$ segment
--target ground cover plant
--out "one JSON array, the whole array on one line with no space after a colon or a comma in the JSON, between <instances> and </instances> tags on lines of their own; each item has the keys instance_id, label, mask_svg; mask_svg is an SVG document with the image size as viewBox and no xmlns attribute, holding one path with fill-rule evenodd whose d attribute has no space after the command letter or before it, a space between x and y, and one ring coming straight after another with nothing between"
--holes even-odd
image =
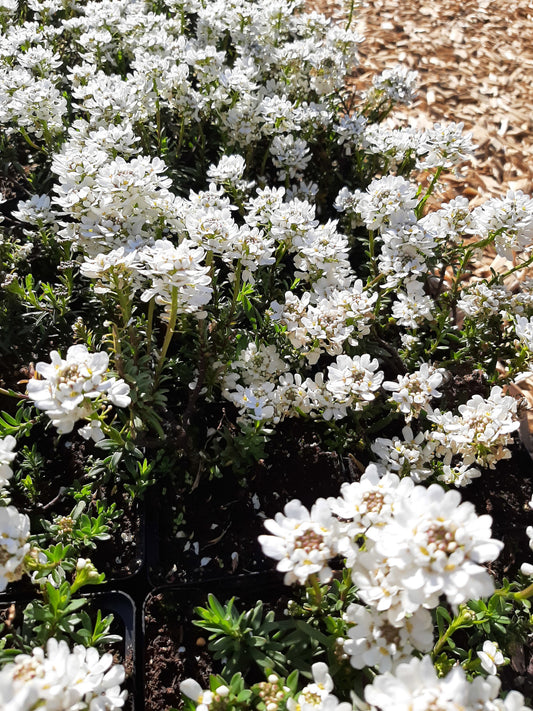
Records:
<instances>
[{"instance_id":1,"label":"ground cover plant","mask_svg":"<svg viewBox=\"0 0 533 711\"><path fill-rule=\"evenodd\" d=\"M171 507L194 491L250 491L256 513L253 536L291 589L284 608L268 609L261 600L247 610L210 594L194 622L206 631L215 671L208 684L185 678L173 703L204 709L522 709L532 702L526 674L530 662L533 528L526 520L533 501L531 462L522 456L519 434L524 405L509 386L528 376L533 359L533 283L527 273L533 258L533 199L517 190L473 208L462 194L447 202L438 201L439 179L473 154L472 137L456 122L422 130L393 122L395 105L409 104L416 92L416 74L399 65L382 72L362 93L347 89L347 78L359 59L353 4L340 23L305 9L301 2L169 0L153 2L112 1L0 0L1 253L0 586L5 602L0 653L0 699L8 709L118 709L129 703L112 618L95 610L84 593L114 574L100 551L110 539L124 543L134 535L137 502L148 495L151 508L170 511L167 534L195 549L185 532L187 517L200 513ZM285 487L277 512L254 489L259 471L274 472L301 444L335 465L335 476L313 485L309 504L290 494L296 469L275 473ZM490 480L493 492L513 488L513 521L491 520L483 493ZM473 259L490 247L507 266L482 279L470 271ZM213 555L201 557L200 568L213 561L224 532L210 535ZM16 612L9 595L27 596L24 610ZM232 572L247 571L236 555Z\"/></svg>"}]
</instances>

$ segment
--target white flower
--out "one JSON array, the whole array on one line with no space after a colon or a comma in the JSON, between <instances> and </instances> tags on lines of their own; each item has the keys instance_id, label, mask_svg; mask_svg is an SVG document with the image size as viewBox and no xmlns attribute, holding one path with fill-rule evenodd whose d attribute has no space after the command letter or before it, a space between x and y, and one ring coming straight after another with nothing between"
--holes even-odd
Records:
<instances>
[{"instance_id":1,"label":"white flower","mask_svg":"<svg viewBox=\"0 0 533 711\"><path fill-rule=\"evenodd\" d=\"M477 516L473 504L461 501L460 495L456 490L445 491L438 483L427 488L417 485L408 497L399 498L394 509L394 516L376 543L376 547L381 554L387 556L390 566L401 572L401 584L410 603L430 608L437 606L440 595L445 594L451 604L455 606L469 599L489 596L494 590L493 578L482 564L496 559L504 545L491 537L492 518L487 515Z\"/></svg>"},{"instance_id":2,"label":"white flower","mask_svg":"<svg viewBox=\"0 0 533 711\"><path fill-rule=\"evenodd\" d=\"M423 285L419 282L415 280L411 280L406 284L407 292L397 292L397 299L392 306L392 314L399 325L409 329L416 329L423 321L432 319L435 306L434 300L428 295L424 293Z\"/></svg>"},{"instance_id":3,"label":"white flower","mask_svg":"<svg viewBox=\"0 0 533 711\"><path fill-rule=\"evenodd\" d=\"M379 365L378 361L367 354L351 357L345 354L337 356L334 364L328 366L328 380L326 386L338 402L358 410L362 409L365 402L369 402L375 399L375 392L379 390L384 377L383 373L378 370Z\"/></svg>"},{"instance_id":4,"label":"white flower","mask_svg":"<svg viewBox=\"0 0 533 711\"><path fill-rule=\"evenodd\" d=\"M317 574L321 582L327 582L331 577L332 571L326 563L338 553L338 526L325 499L318 499L309 512L298 500L294 500L285 505L284 514L278 513L275 518L266 520L264 525L273 535L261 535L258 539L266 555L279 561L276 569L285 573L284 582L287 586L296 582L305 585L310 575Z\"/></svg>"},{"instance_id":5,"label":"white flower","mask_svg":"<svg viewBox=\"0 0 533 711\"><path fill-rule=\"evenodd\" d=\"M475 394L467 403L459 406L459 416L447 411L443 413L437 409L427 417L436 427L428 434L428 438L436 443L436 454L444 457L444 464L449 465L453 454L462 454L464 464L469 466L475 463L484 466L494 467L496 462L510 457L511 453L507 447L513 440L512 433L518 429L519 425L517 414L518 401L510 395L504 395L501 387L494 385L488 399Z\"/></svg>"},{"instance_id":6,"label":"white flower","mask_svg":"<svg viewBox=\"0 0 533 711\"><path fill-rule=\"evenodd\" d=\"M332 512L346 522L344 529L348 537L349 545L345 548L338 544L347 559L347 566L351 568L360 551L356 541L358 535L363 534L372 539L379 539L381 530L389 523L398 500L402 497L409 496L414 482L408 479L401 480L395 473L387 473L381 476L377 466L371 464L366 469L359 482L345 483L341 486L341 497L327 499Z\"/></svg>"},{"instance_id":7,"label":"white flower","mask_svg":"<svg viewBox=\"0 0 533 711\"><path fill-rule=\"evenodd\" d=\"M384 229L388 224L392 226L411 223L415 221L414 209L417 203L417 187L401 177L389 175L383 178L374 179L369 185L365 193L360 193L355 207L351 207L349 211L359 216L369 230Z\"/></svg>"},{"instance_id":8,"label":"white flower","mask_svg":"<svg viewBox=\"0 0 533 711\"><path fill-rule=\"evenodd\" d=\"M16 439L11 435L7 435L6 437L0 440L0 489L7 484L13 473L10 465L16 456L16 452L11 451L16 447Z\"/></svg>"},{"instance_id":9,"label":"white flower","mask_svg":"<svg viewBox=\"0 0 533 711\"><path fill-rule=\"evenodd\" d=\"M9 583L20 579L24 573L24 558L31 548L28 539L30 532L30 521L27 515L21 513L13 506L0 507L0 592L4 591Z\"/></svg>"},{"instance_id":10,"label":"white flower","mask_svg":"<svg viewBox=\"0 0 533 711\"><path fill-rule=\"evenodd\" d=\"M191 678L189 678L180 683L180 690L183 694L197 703L197 711L209 711L210 705L214 698L214 693L208 690L203 690L199 683Z\"/></svg>"},{"instance_id":11,"label":"white flower","mask_svg":"<svg viewBox=\"0 0 533 711\"><path fill-rule=\"evenodd\" d=\"M423 363L418 370L406 375L397 377L397 382L383 381L383 388L394 393L390 399L405 416L406 422L410 422L412 418L418 418L422 410L430 414L432 410L430 403L433 398L440 397L441 393L437 389L443 382L445 370L441 368L437 368L429 363Z\"/></svg>"},{"instance_id":12,"label":"white flower","mask_svg":"<svg viewBox=\"0 0 533 711\"><path fill-rule=\"evenodd\" d=\"M376 676L372 683L365 687L365 699L370 705L371 711L415 711L428 711L432 709L440 709L448 711L529 711L524 705L523 697L519 692L511 691L503 701L497 698L500 688L500 680L493 676L486 678L479 676L469 683L462 667L456 666L443 678L439 678L428 655L420 659L414 658L408 663L400 664L393 673L389 672Z\"/></svg>"},{"instance_id":13,"label":"white flower","mask_svg":"<svg viewBox=\"0 0 533 711\"><path fill-rule=\"evenodd\" d=\"M385 70L373 78L373 90L386 95L393 103L400 103L408 105L413 102L416 95L416 90L418 75L418 71L411 71L407 65L398 64L390 68Z\"/></svg>"},{"instance_id":14,"label":"white flower","mask_svg":"<svg viewBox=\"0 0 533 711\"><path fill-rule=\"evenodd\" d=\"M419 432L415 437L411 428L407 426L402 429L402 439L396 436L391 439L377 438L371 446L372 451L380 458L379 466L396 473L401 477L408 476L412 478L415 483L419 483L429 477L433 470L429 465L432 459L434 446L426 440L425 433Z\"/></svg>"},{"instance_id":15,"label":"white flower","mask_svg":"<svg viewBox=\"0 0 533 711\"><path fill-rule=\"evenodd\" d=\"M425 131L422 144L418 147L418 154L424 156L423 160L419 161L419 168L428 169L440 167L449 168L463 161L473 154L472 133L463 134L464 123L452 123L445 125L436 123L433 127Z\"/></svg>"},{"instance_id":16,"label":"white flower","mask_svg":"<svg viewBox=\"0 0 533 711\"><path fill-rule=\"evenodd\" d=\"M3 695L10 694L6 701L16 701L16 705L5 707L25 711L30 711L37 707L46 711L79 711L86 709L92 711L115 711L122 708L127 695L127 691L120 691L120 684L124 681L125 675L124 666L113 663L113 657L109 652L100 656L96 649L75 645L71 652L66 641L52 638L47 641L46 650L40 647L33 648L31 655L25 654L18 655L13 662L4 666L0 673L0 701Z\"/></svg>"},{"instance_id":17,"label":"white flower","mask_svg":"<svg viewBox=\"0 0 533 711\"><path fill-rule=\"evenodd\" d=\"M520 253L524 250L529 251L531 247L533 236L533 199L522 192L509 190L504 198L492 198L480 206L474 209L473 215L478 231L482 238L493 235L495 248L498 254L512 260L513 252Z\"/></svg>"},{"instance_id":18,"label":"white flower","mask_svg":"<svg viewBox=\"0 0 533 711\"><path fill-rule=\"evenodd\" d=\"M521 343L533 354L533 316L529 320L525 317L521 316L517 316L515 320L515 328L516 334Z\"/></svg>"},{"instance_id":19,"label":"white flower","mask_svg":"<svg viewBox=\"0 0 533 711\"><path fill-rule=\"evenodd\" d=\"M483 645L482 651L477 651L477 655L481 661L481 664L484 670L489 674L497 674L497 667L505 663L505 658L498 646L498 644L489 640L486 640Z\"/></svg>"},{"instance_id":20,"label":"white flower","mask_svg":"<svg viewBox=\"0 0 533 711\"><path fill-rule=\"evenodd\" d=\"M90 353L85 345L75 345L68 349L66 359L62 359L57 350L50 353L51 363L38 362L35 371L42 377L29 380L27 387L28 396L34 401L36 406L47 413L60 434L71 433L76 421L90 417L98 408L98 403L107 401L120 407L126 407L130 404L129 387L122 379L106 378L109 361L109 357L106 352Z\"/></svg>"},{"instance_id":21,"label":"white flower","mask_svg":"<svg viewBox=\"0 0 533 711\"><path fill-rule=\"evenodd\" d=\"M287 699L287 707L288 711L352 711L352 704L345 702L339 703L337 697L330 693L333 689L333 681L329 673L329 669L325 663L319 662L312 665L313 682L305 686L296 699Z\"/></svg>"},{"instance_id":22,"label":"white flower","mask_svg":"<svg viewBox=\"0 0 533 711\"><path fill-rule=\"evenodd\" d=\"M350 657L350 663L355 668L376 667L382 673L390 670L410 658L414 649L428 653L433 645L433 624L430 612L422 608L396 625L391 624L386 614L357 604L350 604L343 617L350 626L348 630L348 639L344 641L344 650Z\"/></svg>"},{"instance_id":23,"label":"white flower","mask_svg":"<svg viewBox=\"0 0 533 711\"><path fill-rule=\"evenodd\" d=\"M211 279L209 275L210 267L202 264L205 254L205 249L198 246L190 240L183 240L178 246L174 246L169 240L159 240L152 246L139 250L140 255L146 265L145 272L152 282L151 287L145 290L141 296L141 301L148 301L154 296L157 303L165 307L165 313L164 318L168 320L170 314L173 294L177 295L177 307L178 313L191 313L200 318L206 315L202 308L211 300L212 292Z\"/></svg>"}]
</instances>

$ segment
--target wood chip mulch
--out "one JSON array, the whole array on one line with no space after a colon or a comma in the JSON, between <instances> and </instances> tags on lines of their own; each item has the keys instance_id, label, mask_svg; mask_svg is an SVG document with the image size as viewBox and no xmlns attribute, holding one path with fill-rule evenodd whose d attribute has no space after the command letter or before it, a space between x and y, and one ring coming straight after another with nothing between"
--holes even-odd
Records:
<instances>
[{"instance_id":1,"label":"wood chip mulch","mask_svg":"<svg viewBox=\"0 0 533 711\"><path fill-rule=\"evenodd\" d=\"M443 176L437 197L439 202L463 195L469 198L472 207L481 204L491 197L503 197L510 188L533 194L533 0L355 0L355 11L351 26L364 37L359 50L360 64L354 72L353 84L356 91L363 91L369 87L375 74L400 63L418 72L418 95L410 107L399 107L394 112L395 124L426 128L436 123L463 122L465 132L471 132L476 149L472 160L458 167L455 174ZM528 410L522 433L533 457L533 377L514 389L526 398ZM492 267L499 271L511 265L488 249L475 266L475 277L490 277ZM346 17L349 10L349 0L345 4L329 0L311 0L309 6L336 18Z\"/></svg>"}]
</instances>

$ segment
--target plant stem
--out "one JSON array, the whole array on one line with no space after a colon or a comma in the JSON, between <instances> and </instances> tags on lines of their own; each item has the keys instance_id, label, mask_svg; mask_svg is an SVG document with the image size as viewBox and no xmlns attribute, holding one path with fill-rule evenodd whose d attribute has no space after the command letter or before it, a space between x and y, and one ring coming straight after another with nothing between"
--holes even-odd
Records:
<instances>
[{"instance_id":1,"label":"plant stem","mask_svg":"<svg viewBox=\"0 0 533 711\"><path fill-rule=\"evenodd\" d=\"M166 356L175 328L177 318L178 296L178 287L172 287L171 307L164 340L159 359L156 369L154 379L154 391L157 387L158 383L164 364Z\"/></svg>"},{"instance_id":2,"label":"plant stem","mask_svg":"<svg viewBox=\"0 0 533 711\"><path fill-rule=\"evenodd\" d=\"M153 319L155 307L155 301L153 296L148 305L147 324L146 338L148 354L151 350L152 337L153 329Z\"/></svg>"},{"instance_id":3,"label":"plant stem","mask_svg":"<svg viewBox=\"0 0 533 711\"><path fill-rule=\"evenodd\" d=\"M436 171L426 192L415 208L415 214L418 220L421 216L423 208L426 202L433 192L434 189L443 170L443 166L439 166Z\"/></svg>"},{"instance_id":4,"label":"plant stem","mask_svg":"<svg viewBox=\"0 0 533 711\"><path fill-rule=\"evenodd\" d=\"M435 644L432 654L433 658L438 654L448 639L454 634L456 630L463 626L465 622L473 620L473 612L468 608L461 610L458 616L453 619L448 628Z\"/></svg>"},{"instance_id":5,"label":"plant stem","mask_svg":"<svg viewBox=\"0 0 533 711\"><path fill-rule=\"evenodd\" d=\"M355 7L355 0L350 0L350 4L348 16L347 21L345 27L345 31L348 31L351 25L354 13Z\"/></svg>"},{"instance_id":6,"label":"plant stem","mask_svg":"<svg viewBox=\"0 0 533 711\"><path fill-rule=\"evenodd\" d=\"M315 573L309 576L309 580L312 586L314 595L315 601L317 608L321 606L320 605L322 600L322 593L319 580Z\"/></svg>"}]
</instances>

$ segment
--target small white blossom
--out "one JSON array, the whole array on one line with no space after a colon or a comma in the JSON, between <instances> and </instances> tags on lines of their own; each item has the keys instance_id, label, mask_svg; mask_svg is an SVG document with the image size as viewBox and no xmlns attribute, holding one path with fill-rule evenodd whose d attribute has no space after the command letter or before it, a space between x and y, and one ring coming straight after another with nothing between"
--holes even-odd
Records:
<instances>
[{"instance_id":1,"label":"small white blossom","mask_svg":"<svg viewBox=\"0 0 533 711\"><path fill-rule=\"evenodd\" d=\"M0 489L7 484L13 473L10 465L16 457L16 452L12 452L16 445L16 439L12 435L8 435L0 440Z\"/></svg>"},{"instance_id":2,"label":"small white blossom","mask_svg":"<svg viewBox=\"0 0 533 711\"><path fill-rule=\"evenodd\" d=\"M337 698L331 693L334 688L333 682L326 664L322 662L317 662L312 665L313 682L306 685L299 694L296 699L289 698L287 701L287 707L288 711L351 711L353 707L351 703L345 702L340 703Z\"/></svg>"},{"instance_id":3,"label":"small white blossom","mask_svg":"<svg viewBox=\"0 0 533 711\"><path fill-rule=\"evenodd\" d=\"M518 692L512 691L507 694L505 700L497 699L500 688L500 680L493 675L485 679L479 676L469 683L462 667L457 664L444 678L439 678L430 657L426 656L421 659L413 658L407 663L401 664L392 672L381 674L374 678L373 682L365 687L364 697L370 706L370 711L385 711L391 709L403 711L438 709L445 709L452 711L529 711L529 707L525 707L523 696Z\"/></svg>"},{"instance_id":4,"label":"small white blossom","mask_svg":"<svg viewBox=\"0 0 533 711\"><path fill-rule=\"evenodd\" d=\"M505 658L498 646L498 644L490 640L486 640L483 645L482 651L477 651L477 655L481 661L481 665L488 674L497 674L497 667L505 663Z\"/></svg>"},{"instance_id":5,"label":"small white blossom","mask_svg":"<svg viewBox=\"0 0 533 711\"><path fill-rule=\"evenodd\" d=\"M71 651L66 641L52 638L47 641L46 650L40 647L33 648L32 654L19 654L14 661L5 665L0 672L0 705L5 708L27 711L37 708L47 711L79 711L84 708L94 711L117 711L123 707L127 695L127 691L120 691L120 685L125 679L124 666L113 663L113 654L105 653L101 657L96 649L75 645Z\"/></svg>"},{"instance_id":6,"label":"small white blossom","mask_svg":"<svg viewBox=\"0 0 533 711\"><path fill-rule=\"evenodd\" d=\"M27 515L21 513L13 506L0 507L0 592L4 591L9 583L20 579L24 573L24 558L31 548L28 539L30 532L30 521Z\"/></svg>"},{"instance_id":7,"label":"small white blossom","mask_svg":"<svg viewBox=\"0 0 533 711\"><path fill-rule=\"evenodd\" d=\"M297 499L290 502L284 507L284 514L278 513L275 518L266 520L265 527L274 535L261 535L258 539L266 555L279 561L276 569L285 573L284 582L287 586L297 582L302 585L306 584L310 575L317 575L322 583L330 580L332 572L327 562L337 554L339 541L337 522L333 516L326 500L318 499L309 512Z\"/></svg>"},{"instance_id":8,"label":"small white blossom","mask_svg":"<svg viewBox=\"0 0 533 711\"><path fill-rule=\"evenodd\" d=\"M397 626L392 625L384 613L356 604L350 604L343 617L350 626L348 630L348 639L344 641L344 650L350 657L350 663L355 668L375 667L382 673L389 671L400 663L409 660L414 650L429 652L433 645L433 624L430 612L420 607L414 614L400 622Z\"/></svg>"},{"instance_id":9,"label":"small white blossom","mask_svg":"<svg viewBox=\"0 0 533 711\"><path fill-rule=\"evenodd\" d=\"M122 379L106 378L109 362L109 356L106 352L90 353L85 345L75 345L68 349L66 359L62 359L57 350L50 353L51 363L38 362L35 369L39 377L32 378L28 383L27 390L28 395L38 408L45 411L51 419L60 434L70 433L79 419L88 419L98 408L98 403L109 402L119 407L126 407L130 404L129 387Z\"/></svg>"},{"instance_id":10,"label":"small white blossom","mask_svg":"<svg viewBox=\"0 0 533 711\"><path fill-rule=\"evenodd\" d=\"M437 368L429 363L423 363L417 371L406 375L397 377L397 382L383 381L383 389L394 392L389 401L395 404L399 410L404 414L406 422L410 422L414 418L418 418L422 411L432 414L431 399L441 397L441 393L437 389L443 382L445 370L441 368Z\"/></svg>"},{"instance_id":11,"label":"small white blossom","mask_svg":"<svg viewBox=\"0 0 533 711\"><path fill-rule=\"evenodd\" d=\"M474 149L471 133L463 134L464 123L452 123L444 125L438 123L424 133L422 144L418 147L418 154L424 157L419 162L420 169L445 168L450 168L466 159L473 154Z\"/></svg>"}]
</instances>

